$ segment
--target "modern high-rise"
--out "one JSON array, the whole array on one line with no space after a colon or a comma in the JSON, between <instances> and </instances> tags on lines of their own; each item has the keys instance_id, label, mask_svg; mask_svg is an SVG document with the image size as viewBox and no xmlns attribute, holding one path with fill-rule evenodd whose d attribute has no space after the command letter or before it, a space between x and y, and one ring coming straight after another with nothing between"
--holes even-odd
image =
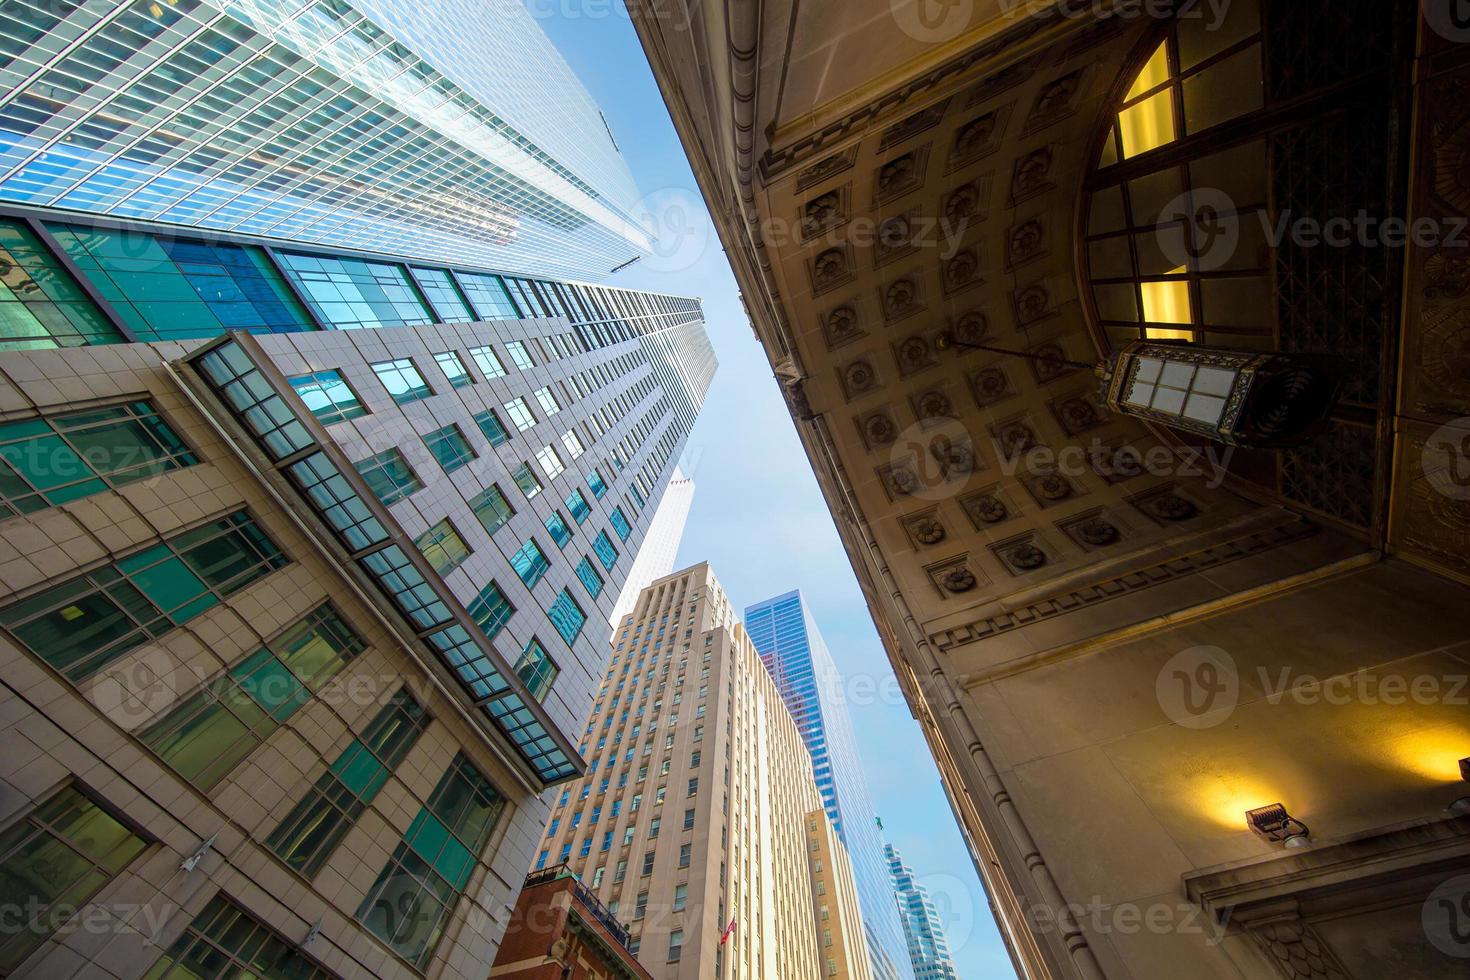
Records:
<instances>
[{"instance_id":1,"label":"modern high-rise","mask_svg":"<svg viewBox=\"0 0 1470 980\"><path fill-rule=\"evenodd\" d=\"M795 720L811 757L823 807L848 852L853 865L874 978L913 978L897 903L848 708L844 681L800 591L793 591L746 607L744 615L745 628Z\"/></svg>"},{"instance_id":2,"label":"modern high-rise","mask_svg":"<svg viewBox=\"0 0 1470 980\"><path fill-rule=\"evenodd\" d=\"M899 904L911 962L917 980L959 980L959 974L951 957L941 918L926 889L915 877L913 870L904 864L901 854L892 844L884 842L884 851Z\"/></svg>"},{"instance_id":3,"label":"modern high-rise","mask_svg":"<svg viewBox=\"0 0 1470 980\"><path fill-rule=\"evenodd\" d=\"M871 980L850 862L822 809L810 757L788 710L707 563L658 579L642 591L630 618L613 634L612 655L580 746L589 764L581 780L561 790L533 870L566 866L631 930L630 946L656 980L807 980L816 976Z\"/></svg>"},{"instance_id":4,"label":"modern high-rise","mask_svg":"<svg viewBox=\"0 0 1470 980\"><path fill-rule=\"evenodd\" d=\"M649 251L652 242L637 220L637 188L598 107L519 0L71 0L8 4L0 29L0 201L472 265L564 278L596 278Z\"/></svg>"},{"instance_id":5,"label":"modern high-rise","mask_svg":"<svg viewBox=\"0 0 1470 980\"><path fill-rule=\"evenodd\" d=\"M667 487L610 618L615 629L631 611L643 589L656 580L669 574L673 571L695 490L695 482L676 467Z\"/></svg>"}]
</instances>

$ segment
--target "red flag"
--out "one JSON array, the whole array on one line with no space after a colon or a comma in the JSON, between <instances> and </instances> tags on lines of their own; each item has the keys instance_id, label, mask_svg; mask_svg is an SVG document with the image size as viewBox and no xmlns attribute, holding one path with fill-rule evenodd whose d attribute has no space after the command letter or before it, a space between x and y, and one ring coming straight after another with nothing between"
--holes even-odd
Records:
<instances>
[{"instance_id":1,"label":"red flag","mask_svg":"<svg viewBox=\"0 0 1470 980\"><path fill-rule=\"evenodd\" d=\"M721 936L718 946L723 947L736 929L736 919L732 914L732 918Z\"/></svg>"}]
</instances>

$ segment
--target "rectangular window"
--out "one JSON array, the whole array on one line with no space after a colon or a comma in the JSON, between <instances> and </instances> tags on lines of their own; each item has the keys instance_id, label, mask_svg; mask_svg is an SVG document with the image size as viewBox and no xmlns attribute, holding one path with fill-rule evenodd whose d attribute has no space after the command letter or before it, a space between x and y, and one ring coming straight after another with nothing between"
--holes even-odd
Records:
<instances>
[{"instance_id":1,"label":"rectangular window","mask_svg":"<svg viewBox=\"0 0 1470 980\"><path fill-rule=\"evenodd\" d=\"M550 690L559 671L538 640L532 638L523 651L513 668L527 688L532 697L539 701L543 701Z\"/></svg>"},{"instance_id":2,"label":"rectangular window","mask_svg":"<svg viewBox=\"0 0 1470 980\"><path fill-rule=\"evenodd\" d=\"M687 843L681 845L678 863L678 868L682 869L690 867L692 845Z\"/></svg>"},{"instance_id":3,"label":"rectangular window","mask_svg":"<svg viewBox=\"0 0 1470 980\"><path fill-rule=\"evenodd\" d=\"M544 553L533 539L529 539L523 545L511 558L511 565L528 589L535 586L550 568L550 564Z\"/></svg>"},{"instance_id":4,"label":"rectangular window","mask_svg":"<svg viewBox=\"0 0 1470 980\"><path fill-rule=\"evenodd\" d=\"M223 895L216 895L147 973L148 980L195 980L200 976L277 978L295 980L331 980L333 975L307 958L287 941L257 922Z\"/></svg>"},{"instance_id":5,"label":"rectangular window","mask_svg":"<svg viewBox=\"0 0 1470 980\"><path fill-rule=\"evenodd\" d=\"M493 484L468 502L469 506L488 532L492 533L509 522L515 511L497 484Z\"/></svg>"},{"instance_id":6,"label":"rectangular window","mask_svg":"<svg viewBox=\"0 0 1470 980\"><path fill-rule=\"evenodd\" d=\"M564 503L576 522L581 525L591 514L590 506L580 490L574 489L566 497Z\"/></svg>"},{"instance_id":7,"label":"rectangular window","mask_svg":"<svg viewBox=\"0 0 1470 980\"><path fill-rule=\"evenodd\" d=\"M686 908L687 902L688 884L680 884L676 886L672 907L672 911L678 912L682 911Z\"/></svg>"},{"instance_id":8,"label":"rectangular window","mask_svg":"<svg viewBox=\"0 0 1470 980\"><path fill-rule=\"evenodd\" d=\"M365 648L363 643L327 604L322 606L209 684L140 733L140 738L174 769L203 790L213 786L311 698L311 694Z\"/></svg>"},{"instance_id":9,"label":"rectangular window","mask_svg":"<svg viewBox=\"0 0 1470 980\"><path fill-rule=\"evenodd\" d=\"M197 458L147 400L126 404L0 423L0 518L41 510L198 462ZM0 301L0 313L8 305Z\"/></svg>"},{"instance_id":10,"label":"rectangular window","mask_svg":"<svg viewBox=\"0 0 1470 980\"><path fill-rule=\"evenodd\" d=\"M287 559L244 512L236 512L64 582L0 610L0 624L52 666L76 682L86 678L135 647L158 638L221 602L223 598L287 563Z\"/></svg>"},{"instance_id":11,"label":"rectangular window","mask_svg":"<svg viewBox=\"0 0 1470 980\"><path fill-rule=\"evenodd\" d=\"M491 379L505 376L507 372L494 348L487 345L468 349L471 357L487 379Z\"/></svg>"},{"instance_id":12,"label":"rectangular window","mask_svg":"<svg viewBox=\"0 0 1470 980\"><path fill-rule=\"evenodd\" d=\"M525 345L520 341L511 341L506 343L506 348L513 362L517 368L524 370L533 367L535 363Z\"/></svg>"},{"instance_id":13,"label":"rectangular window","mask_svg":"<svg viewBox=\"0 0 1470 980\"><path fill-rule=\"evenodd\" d=\"M281 251L276 253L320 320L338 329L373 328L434 323L434 316L419 299L408 280L404 267L386 262Z\"/></svg>"},{"instance_id":14,"label":"rectangular window","mask_svg":"<svg viewBox=\"0 0 1470 980\"><path fill-rule=\"evenodd\" d=\"M544 447L536 453L536 459L547 479L554 479L564 471L565 467L555 449L549 445Z\"/></svg>"},{"instance_id":15,"label":"rectangular window","mask_svg":"<svg viewBox=\"0 0 1470 980\"><path fill-rule=\"evenodd\" d=\"M553 603L548 614L554 626L569 646L573 645L588 618L585 613L572 597L568 590L563 589Z\"/></svg>"},{"instance_id":16,"label":"rectangular window","mask_svg":"<svg viewBox=\"0 0 1470 980\"><path fill-rule=\"evenodd\" d=\"M366 408L340 372L335 370L326 370L291 378L289 382L306 406L323 425L329 425L368 414Z\"/></svg>"},{"instance_id":17,"label":"rectangular window","mask_svg":"<svg viewBox=\"0 0 1470 980\"><path fill-rule=\"evenodd\" d=\"M670 931L667 959L670 963L680 960L682 955L683 935L683 931L678 929Z\"/></svg>"},{"instance_id":18,"label":"rectangular window","mask_svg":"<svg viewBox=\"0 0 1470 980\"><path fill-rule=\"evenodd\" d=\"M469 606L467 611L487 637L494 638L510 619L515 609L498 585L493 580L481 590L476 598Z\"/></svg>"},{"instance_id":19,"label":"rectangular window","mask_svg":"<svg viewBox=\"0 0 1470 980\"><path fill-rule=\"evenodd\" d=\"M384 505L390 505L424 488L423 484L409 466L399 450L393 448L354 463L355 467L369 488Z\"/></svg>"},{"instance_id":20,"label":"rectangular window","mask_svg":"<svg viewBox=\"0 0 1470 980\"><path fill-rule=\"evenodd\" d=\"M371 367L395 403L404 404L428 397L434 393L410 358L403 358L384 362L372 363Z\"/></svg>"},{"instance_id":21,"label":"rectangular window","mask_svg":"<svg viewBox=\"0 0 1470 980\"><path fill-rule=\"evenodd\" d=\"M691 808L684 811L683 829L688 830L694 828L696 810Z\"/></svg>"},{"instance_id":22,"label":"rectangular window","mask_svg":"<svg viewBox=\"0 0 1470 980\"><path fill-rule=\"evenodd\" d=\"M596 600L605 585L602 577L597 573L589 560L584 556L576 567L576 574L592 598Z\"/></svg>"},{"instance_id":23,"label":"rectangular window","mask_svg":"<svg viewBox=\"0 0 1470 980\"><path fill-rule=\"evenodd\" d=\"M479 320L495 320L520 319L521 315L515 303L507 293L499 277L487 274L455 272L454 276L473 305Z\"/></svg>"},{"instance_id":24,"label":"rectangular window","mask_svg":"<svg viewBox=\"0 0 1470 980\"><path fill-rule=\"evenodd\" d=\"M521 464L513 473L513 478L528 500L532 499L540 493L543 486L527 464Z\"/></svg>"},{"instance_id":25,"label":"rectangular window","mask_svg":"<svg viewBox=\"0 0 1470 980\"><path fill-rule=\"evenodd\" d=\"M554 512L544 520L545 527L558 548L563 548L571 541L572 533L559 513Z\"/></svg>"},{"instance_id":26,"label":"rectangular window","mask_svg":"<svg viewBox=\"0 0 1470 980\"><path fill-rule=\"evenodd\" d=\"M534 396L544 412L548 417L561 411L561 407L555 395L549 387L540 387L533 392Z\"/></svg>"},{"instance_id":27,"label":"rectangular window","mask_svg":"<svg viewBox=\"0 0 1470 980\"><path fill-rule=\"evenodd\" d=\"M600 532L594 540L594 551L605 569L610 571L616 563L618 556L617 550L612 544L605 532Z\"/></svg>"},{"instance_id":28,"label":"rectangular window","mask_svg":"<svg viewBox=\"0 0 1470 980\"><path fill-rule=\"evenodd\" d=\"M500 446L509 440L510 435L492 408L474 416L474 421L492 446Z\"/></svg>"},{"instance_id":29,"label":"rectangular window","mask_svg":"<svg viewBox=\"0 0 1470 980\"><path fill-rule=\"evenodd\" d=\"M49 797L26 817L0 834L0 877L6 902L10 904L7 926L0 938L0 973L9 975L55 931L145 849L146 842L74 786L69 785Z\"/></svg>"},{"instance_id":30,"label":"rectangular window","mask_svg":"<svg viewBox=\"0 0 1470 980\"><path fill-rule=\"evenodd\" d=\"M621 540L626 541L631 533L631 527L621 507L615 507L611 513L610 518L610 522Z\"/></svg>"},{"instance_id":31,"label":"rectangular window","mask_svg":"<svg viewBox=\"0 0 1470 980\"><path fill-rule=\"evenodd\" d=\"M465 560L471 552L448 518L446 518L433 526L415 540L415 545L439 574L446 574Z\"/></svg>"},{"instance_id":32,"label":"rectangular window","mask_svg":"<svg viewBox=\"0 0 1470 980\"><path fill-rule=\"evenodd\" d=\"M578 459L585 451L582 441L574 430L570 430L562 434L561 440L571 459Z\"/></svg>"},{"instance_id":33,"label":"rectangular window","mask_svg":"<svg viewBox=\"0 0 1470 980\"><path fill-rule=\"evenodd\" d=\"M452 424L426 434L422 437L425 444L446 473L452 472L476 458L476 454L465 439L458 425Z\"/></svg>"},{"instance_id":34,"label":"rectangular window","mask_svg":"<svg viewBox=\"0 0 1470 980\"><path fill-rule=\"evenodd\" d=\"M503 406L511 421L518 431L524 431L536 425L536 419L523 398L517 397L511 401L505 402Z\"/></svg>"},{"instance_id":35,"label":"rectangular window","mask_svg":"<svg viewBox=\"0 0 1470 980\"><path fill-rule=\"evenodd\" d=\"M452 388L458 388L473 384L473 379L464 365L458 354L454 351L446 351L433 354L436 362L440 367Z\"/></svg>"},{"instance_id":36,"label":"rectangular window","mask_svg":"<svg viewBox=\"0 0 1470 980\"><path fill-rule=\"evenodd\" d=\"M266 844L291 867L308 877L314 876L414 744L430 718L406 691L400 691L377 713L359 740L355 738L269 837Z\"/></svg>"},{"instance_id":37,"label":"rectangular window","mask_svg":"<svg viewBox=\"0 0 1470 980\"><path fill-rule=\"evenodd\" d=\"M476 319L470 312L464 299L455 287L447 271L440 269L434 269L410 267L410 272L428 300L439 322L443 323L470 322Z\"/></svg>"},{"instance_id":38,"label":"rectangular window","mask_svg":"<svg viewBox=\"0 0 1470 980\"><path fill-rule=\"evenodd\" d=\"M595 498L600 499L608 492L608 487L601 475L599 470L594 469L587 479Z\"/></svg>"}]
</instances>

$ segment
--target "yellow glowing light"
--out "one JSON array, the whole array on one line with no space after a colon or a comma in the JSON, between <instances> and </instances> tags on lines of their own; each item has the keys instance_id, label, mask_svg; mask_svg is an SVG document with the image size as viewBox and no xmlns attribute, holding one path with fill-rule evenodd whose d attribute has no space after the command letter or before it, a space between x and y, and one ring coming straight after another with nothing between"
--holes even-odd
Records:
<instances>
[{"instance_id":1,"label":"yellow glowing light","mask_svg":"<svg viewBox=\"0 0 1470 980\"><path fill-rule=\"evenodd\" d=\"M1176 138L1174 120L1173 89L1167 89L1119 113L1118 121L1122 136L1124 158L1132 157L1172 141Z\"/></svg>"},{"instance_id":2,"label":"yellow glowing light","mask_svg":"<svg viewBox=\"0 0 1470 980\"><path fill-rule=\"evenodd\" d=\"M1393 740L1387 746L1389 754L1398 765L1431 783L1460 783L1459 759L1470 757L1470 727L1452 724L1412 733Z\"/></svg>"},{"instance_id":3,"label":"yellow glowing light","mask_svg":"<svg viewBox=\"0 0 1470 980\"><path fill-rule=\"evenodd\" d=\"M1178 280L1174 281L1146 281L1140 283L1145 321L1151 323L1165 323L1188 324L1194 323L1188 281Z\"/></svg>"},{"instance_id":4,"label":"yellow glowing light","mask_svg":"<svg viewBox=\"0 0 1470 980\"><path fill-rule=\"evenodd\" d=\"M1194 785L1193 790L1198 811L1225 829L1247 831L1245 813L1252 809L1278 802L1284 802L1280 788L1271 786L1256 778L1239 774L1227 774Z\"/></svg>"},{"instance_id":5,"label":"yellow glowing light","mask_svg":"<svg viewBox=\"0 0 1470 980\"><path fill-rule=\"evenodd\" d=\"M1161 43L1149 59L1125 97L1125 101L1130 101L1163 83L1169 76L1167 52L1166 43Z\"/></svg>"},{"instance_id":6,"label":"yellow glowing light","mask_svg":"<svg viewBox=\"0 0 1470 980\"><path fill-rule=\"evenodd\" d=\"M1168 328L1145 327L1145 338L1152 340L1176 340L1193 342L1195 336L1193 331Z\"/></svg>"}]
</instances>

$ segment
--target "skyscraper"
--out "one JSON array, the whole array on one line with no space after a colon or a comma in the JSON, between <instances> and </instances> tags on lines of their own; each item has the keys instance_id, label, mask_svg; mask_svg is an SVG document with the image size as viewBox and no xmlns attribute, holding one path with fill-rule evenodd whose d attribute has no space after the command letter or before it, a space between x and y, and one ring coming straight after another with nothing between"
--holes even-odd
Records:
<instances>
[{"instance_id":1,"label":"skyscraper","mask_svg":"<svg viewBox=\"0 0 1470 980\"><path fill-rule=\"evenodd\" d=\"M654 581L672 573L695 491L695 482L676 467L667 487L610 618L611 624L616 628L633 607L641 591Z\"/></svg>"},{"instance_id":2,"label":"skyscraper","mask_svg":"<svg viewBox=\"0 0 1470 980\"><path fill-rule=\"evenodd\" d=\"M171 223L191 227L562 277L595 278L649 250L650 240L636 220L637 189L598 108L518 0L91 0L10 6L0 30L0 201Z\"/></svg>"},{"instance_id":3,"label":"skyscraper","mask_svg":"<svg viewBox=\"0 0 1470 980\"><path fill-rule=\"evenodd\" d=\"M614 634L612 655L582 741L589 768L578 782L562 789L532 870L567 866L630 930L629 945L656 980L807 980L814 977L871 980L850 862L821 805L810 757L788 710L707 563L656 580L641 592L630 617Z\"/></svg>"},{"instance_id":4,"label":"skyscraper","mask_svg":"<svg viewBox=\"0 0 1470 980\"><path fill-rule=\"evenodd\" d=\"M912 870L904 864L900 853L892 844L885 842L884 848L895 890L898 896L901 916L916 980L959 980L959 976L950 954L941 919L926 890L915 878Z\"/></svg>"},{"instance_id":5,"label":"skyscraper","mask_svg":"<svg viewBox=\"0 0 1470 980\"><path fill-rule=\"evenodd\" d=\"M811 756L823 806L848 851L853 864L875 978L913 977L896 901L854 736L841 676L799 590L747 606L744 617L746 629L795 720Z\"/></svg>"}]
</instances>

